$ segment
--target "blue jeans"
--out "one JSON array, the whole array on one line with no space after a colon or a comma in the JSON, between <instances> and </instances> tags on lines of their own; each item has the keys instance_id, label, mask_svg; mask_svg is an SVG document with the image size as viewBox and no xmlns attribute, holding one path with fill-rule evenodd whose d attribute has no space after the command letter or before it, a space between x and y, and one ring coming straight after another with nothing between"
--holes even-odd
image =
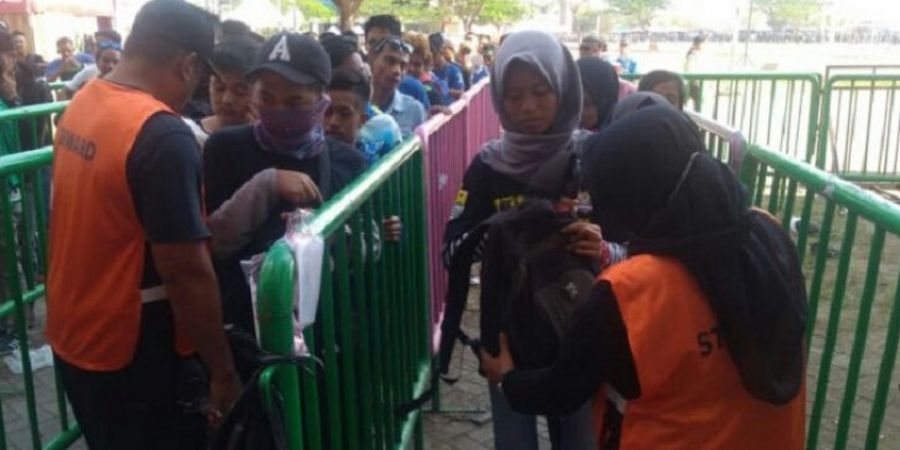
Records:
<instances>
[{"instance_id":1,"label":"blue jeans","mask_svg":"<svg viewBox=\"0 0 900 450\"><path fill-rule=\"evenodd\" d=\"M502 392L495 385L489 385L494 433L495 450L539 450L536 416L518 413L512 409ZM568 416L560 417L548 417L548 425L554 450L596 450L597 446L595 433L593 429L593 420L591 402L587 401L578 411Z\"/></svg>"}]
</instances>

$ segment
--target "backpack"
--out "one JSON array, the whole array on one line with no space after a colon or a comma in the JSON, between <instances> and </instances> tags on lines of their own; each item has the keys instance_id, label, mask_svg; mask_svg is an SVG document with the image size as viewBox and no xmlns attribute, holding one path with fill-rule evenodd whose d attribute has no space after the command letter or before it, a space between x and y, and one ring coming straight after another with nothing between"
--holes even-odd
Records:
<instances>
[{"instance_id":1,"label":"backpack","mask_svg":"<svg viewBox=\"0 0 900 450\"><path fill-rule=\"evenodd\" d=\"M499 354L499 333L507 333L511 352L518 368L535 368L552 364L556 359L560 343L570 328L575 308L591 293L598 270L589 258L578 256L567 249L567 238L560 230L575 221L574 215L557 212L549 200L531 200L520 208L496 214L484 224L486 237L482 253L481 328L481 343L490 354Z\"/></svg>"},{"instance_id":2,"label":"backpack","mask_svg":"<svg viewBox=\"0 0 900 450\"><path fill-rule=\"evenodd\" d=\"M457 246L453 258L447 261L449 280L440 341L430 388L414 400L397 408L396 415L402 416L416 410L429 400L434 388L441 380L453 385L458 379L449 376L450 363L457 341L471 348L479 360L481 347L495 355L499 353L499 338L501 331L508 336L512 355L518 368L544 367L555 361L562 339L570 327L573 312L592 290L599 270L590 259L578 256L566 249L566 239L561 232L562 228L576 221L575 213L559 213L553 200L563 195L576 199L580 184L580 161L576 154L562 154L545 164L545 169L533 178L537 185L550 187L542 191L531 186L527 202L517 208L496 213L469 232ZM479 250L482 256L480 339L470 338L460 327L468 297L471 267Z\"/></svg>"},{"instance_id":3,"label":"backpack","mask_svg":"<svg viewBox=\"0 0 900 450\"><path fill-rule=\"evenodd\" d=\"M244 387L236 402L211 440L209 450L289 450L281 407L283 400L276 389L273 393L272 408L267 408L259 384L259 379L263 371L270 366L289 364L296 365L302 370L311 370L307 365L310 361L321 364L315 358L295 355L274 355L259 349L248 335L237 333L229 333L229 338L235 358L236 367L244 383ZM253 370L248 377L247 370Z\"/></svg>"}]
</instances>

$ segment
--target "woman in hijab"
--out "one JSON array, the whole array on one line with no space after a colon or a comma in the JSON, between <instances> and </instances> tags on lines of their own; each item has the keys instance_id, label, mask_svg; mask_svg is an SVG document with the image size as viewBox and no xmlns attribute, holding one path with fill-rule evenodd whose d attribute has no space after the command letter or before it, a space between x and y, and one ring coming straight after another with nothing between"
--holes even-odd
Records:
<instances>
[{"instance_id":1,"label":"woman in hijab","mask_svg":"<svg viewBox=\"0 0 900 450\"><path fill-rule=\"evenodd\" d=\"M449 267L457 264L454 259L460 245L476 226L496 213L519 206L527 196L539 196L558 200L563 191L561 181L574 178L565 173L571 165L559 162L569 161L575 153L575 132L581 118L582 94L578 70L568 50L554 36L538 31L525 31L509 35L500 47L491 74L491 88L493 103L505 131L501 139L487 143L468 168L444 237L444 255ZM538 444L535 416L513 412L500 390L491 386L491 396L496 450L537 450ZM551 421L551 429L558 424L559 436L556 449L596 450L596 445L591 428L591 411L588 399L584 398L581 406L570 409L574 414ZM562 230L571 237L571 252L600 261L610 250L604 250L599 228L589 222L577 222Z\"/></svg>"},{"instance_id":2,"label":"woman in hijab","mask_svg":"<svg viewBox=\"0 0 900 450\"><path fill-rule=\"evenodd\" d=\"M621 100L616 104L611 114L610 125L643 108L658 106L666 107L674 109L674 108L665 97L653 92L636 92Z\"/></svg>"},{"instance_id":3,"label":"woman in hijab","mask_svg":"<svg viewBox=\"0 0 900 450\"><path fill-rule=\"evenodd\" d=\"M601 449L742 450L768 449L801 450L804 445L805 398L804 391L806 292L795 248L777 221L766 213L746 208L744 190L729 168L705 152L696 130L685 115L664 106L640 109L593 138L586 143L585 170L596 215L606 238L629 242L630 257L603 272L590 299L581 306L557 362L548 368L518 371L504 349L497 358L482 353L483 369L494 383L502 383L502 391L515 410L532 413L563 414L580 406L586 398L595 397L595 421Z\"/></svg>"},{"instance_id":4,"label":"woman in hijab","mask_svg":"<svg viewBox=\"0 0 900 450\"><path fill-rule=\"evenodd\" d=\"M619 79L613 66L608 62L597 57L585 57L578 60L577 64L580 74L584 91L582 112L580 126L583 130L592 131L598 131L608 124L613 109L619 97Z\"/></svg>"}]
</instances>

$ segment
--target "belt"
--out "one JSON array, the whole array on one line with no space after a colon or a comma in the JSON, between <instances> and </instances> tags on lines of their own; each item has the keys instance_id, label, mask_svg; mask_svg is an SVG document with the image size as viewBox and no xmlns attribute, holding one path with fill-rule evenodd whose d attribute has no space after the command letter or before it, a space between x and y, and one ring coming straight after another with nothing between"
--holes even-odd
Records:
<instances>
[{"instance_id":1,"label":"belt","mask_svg":"<svg viewBox=\"0 0 900 450\"><path fill-rule=\"evenodd\" d=\"M153 287L140 290L141 300L143 304L166 300L168 298L164 285L160 285Z\"/></svg>"}]
</instances>

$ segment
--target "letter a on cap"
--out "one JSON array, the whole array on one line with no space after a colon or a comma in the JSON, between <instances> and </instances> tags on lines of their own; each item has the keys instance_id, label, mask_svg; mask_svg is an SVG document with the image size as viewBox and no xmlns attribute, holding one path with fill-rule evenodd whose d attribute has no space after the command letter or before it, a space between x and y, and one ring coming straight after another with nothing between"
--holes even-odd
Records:
<instances>
[{"instance_id":1,"label":"letter a on cap","mask_svg":"<svg viewBox=\"0 0 900 450\"><path fill-rule=\"evenodd\" d=\"M291 60L287 40L287 35L282 35L281 39L278 42L274 47L270 54L268 58L269 61L280 60L286 62L290 62Z\"/></svg>"}]
</instances>

